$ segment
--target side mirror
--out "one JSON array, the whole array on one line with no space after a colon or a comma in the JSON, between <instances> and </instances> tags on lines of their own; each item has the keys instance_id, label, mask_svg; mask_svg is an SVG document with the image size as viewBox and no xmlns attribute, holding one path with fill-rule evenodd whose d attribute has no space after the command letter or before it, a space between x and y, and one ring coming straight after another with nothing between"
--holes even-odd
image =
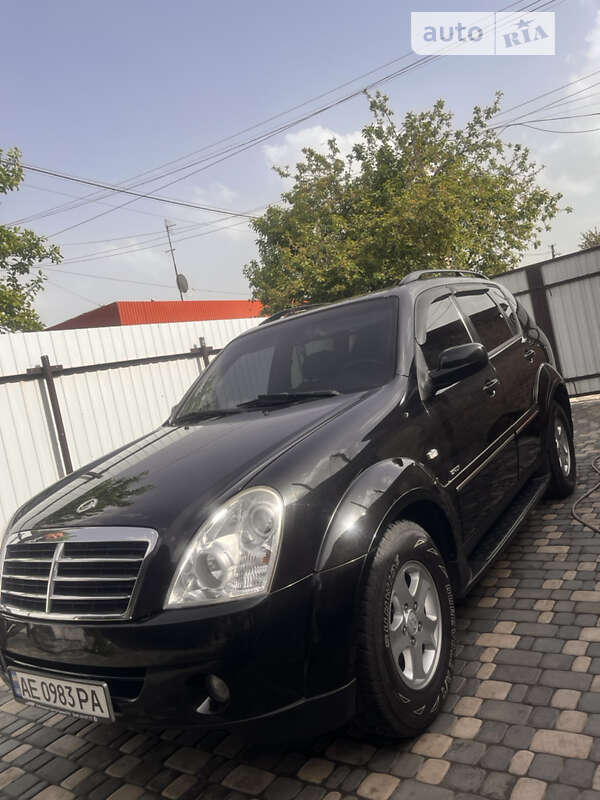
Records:
<instances>
[{"instance_id":1,"label":"side mirror","mask_svg":"<svg viewBox=\"0 0 600 800\"><path fill-rule=\"evenodd\" d=\"M488 353L481 343L469 343L447 348L440 353L439 368L430 373L430 379L433 390L438 390L446 387L462 379L479 371L488 364Z\"/></svg>"}]
</instances>

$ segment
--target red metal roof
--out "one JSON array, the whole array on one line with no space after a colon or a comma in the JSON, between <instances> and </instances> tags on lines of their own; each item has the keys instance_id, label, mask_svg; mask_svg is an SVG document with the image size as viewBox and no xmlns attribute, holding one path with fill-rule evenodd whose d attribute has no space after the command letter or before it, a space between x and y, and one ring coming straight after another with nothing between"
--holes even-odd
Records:
<instances>
[{"instance_id":1,"label":"red metal roof","mask_svg":"<svg viewBox=\"0 0 600 800\"><path fill-rule=\"evenodd\" d=\"M118 301L79 315L49 328L49 330L59 330L117 325L128 325L173 322L236 319L258 317L263 315L263 307L260 302L251 300L207 300L187 301Z\"/></svg>"}]
</instances>

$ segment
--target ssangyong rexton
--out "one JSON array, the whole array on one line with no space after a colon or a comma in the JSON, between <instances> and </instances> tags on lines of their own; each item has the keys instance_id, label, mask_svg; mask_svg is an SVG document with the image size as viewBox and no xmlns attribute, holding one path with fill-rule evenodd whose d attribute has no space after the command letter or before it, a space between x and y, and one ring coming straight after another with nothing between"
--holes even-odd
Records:
<instances>
[{"instance_id":1,"label":"ssangyong rexton","mask_svg":"<svg viewBox=\"0 0 600 800\"><path fill-rule=\"evenodd\" d=\"M264 725L288 733L334 726L355 715L365 728L393 736L413 735L425 728L439 711L449 687L455 650L455 598L465 594L515 532L525 515L544 495L563 496L574 490L575 464L569 399L546 337L504 287L474 273L413 273L394 289L274 318L233 340L202 374L159 429L60 480L18 509L4 536L1 555L1 666L18 699L101 720L120 716L138 724L211 726Z\"/></svg>"}]
</instances>

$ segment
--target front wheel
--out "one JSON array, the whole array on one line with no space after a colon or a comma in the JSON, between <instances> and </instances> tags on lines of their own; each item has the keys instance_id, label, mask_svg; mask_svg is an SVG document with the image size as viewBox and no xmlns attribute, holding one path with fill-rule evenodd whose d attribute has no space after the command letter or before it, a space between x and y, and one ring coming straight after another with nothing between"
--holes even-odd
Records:
<instances>
[{"instance_id":1,"label":"front wheel","mask_svg":"<svg viewBox=\"0 0 600 800\"><path fill-rule=\"evenodd\" d=\"M450 686L455 650L455 612L452 588L444 562L437 548L425 530L414 522L403 520L388 527L378 545L365 584L360 617L358 659L359 723L366 731L383 736L400 737L415 736L427 727L440 710Z\"/></svg>"},{"instance_id":2,"label":"front wheel","mask_svg":"<svg viewBox=\"0 0 600 800\"><path fill-rule=\"evenodd\" d=\"M563 407L554 400L550 410L549 423L546 440L546 447L547 461L550 474L550 482L546 494L549 498L563 498L569 496L574 490L576 482L576 465L572 426Z\"/></svg>"}]
</instances>

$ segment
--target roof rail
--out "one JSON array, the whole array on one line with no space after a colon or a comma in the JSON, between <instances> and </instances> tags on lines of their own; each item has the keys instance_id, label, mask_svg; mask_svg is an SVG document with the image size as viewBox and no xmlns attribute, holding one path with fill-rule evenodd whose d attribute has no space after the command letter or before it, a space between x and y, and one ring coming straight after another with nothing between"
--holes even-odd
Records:
<instances>
[{"instance_id":1,"label":"roof rail","mask_svg":"<svg viewBox=\"0 0 600 800\"><path fill-rule=\"evenodd\" d=\"M326 306L328 303L321 303L317 304L307 304L290 307L281 310L271 315L262 321L260 325L266 324L288 316L291 316L305 311L312 310Z\"/></svg>"},{"instance_id":2,"label":"roof rail","mask_svg":"<svg viewBox=\"0 0 600 800\"><path fill-rule=\"evenodd\" d=\"M488 276L482 273L470 270L450 269L441 269L437 270L423 270L411 272L400 281L400 285L402 285L419 280L424 276L437 275L445 276L444 275L460 277L472 277L488 279Z\"/></svg>"}]
</instances>

